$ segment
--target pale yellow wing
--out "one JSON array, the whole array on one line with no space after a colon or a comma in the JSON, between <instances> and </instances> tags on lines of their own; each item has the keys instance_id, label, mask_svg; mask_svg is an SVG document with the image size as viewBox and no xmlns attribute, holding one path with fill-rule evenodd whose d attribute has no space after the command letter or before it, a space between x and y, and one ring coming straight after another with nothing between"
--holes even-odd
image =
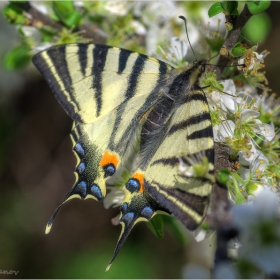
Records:
<instances>
[{"instance_id":1,"label":"pale yellow wing","mask_svg":"<svg viewBox=\"0 0 280 280\"><path fill-rule=\"evenodd\" d=\"M74 121L74 127L72 131L73 148L78 160L76 171L77 179L73 187L65 198L63 203L74 197L84 199L91 198L102 200L106 194L106 188L105 181L113 175L130 154L132 149L137 143L137 133L140 134L141 118L156 102L163 93L161 89L166 82L166 73L172 68L166 64L158 60L144 55L121 49L102 45L84 44L72 44L53 47L36 55L33 59L35 65L43 75L49 84L59 102ZM61 206L60 204L48 223L47 232L49 231L55 216Z\"/></svg>"}]
</instances>

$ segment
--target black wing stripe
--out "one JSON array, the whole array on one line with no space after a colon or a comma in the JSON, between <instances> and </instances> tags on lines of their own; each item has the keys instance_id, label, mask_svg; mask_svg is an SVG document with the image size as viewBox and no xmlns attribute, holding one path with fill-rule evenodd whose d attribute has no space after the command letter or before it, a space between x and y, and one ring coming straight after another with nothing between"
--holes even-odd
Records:
<instances>
[{"instance_id":1,"label":"black wing stripe","mask_svg":"<svg viewBox=\"0 0 280 280\"><path fill-rule=\"evenodd\" d=\"M90 45L85 44L83 45L78 45L78 54L80 66L83 76L85 76L87 65L88 60L87 58L87 54L88 46Z\"/></svg>"},{"instance_id":2,"label":"black wing stripe","mask_svg":"<svg viewBox=\"0 0 280 280\"><path fill-rule=\"evenodd\" d=\"M138 82L138 80L144 68L145 62L147 59L147 57L143 55L140 54L137 58L132 68L130 78L129 76L128 86L126 90L125 97L126 97L125 100L127 101L135 95Z\"/></svg>"},{"instance_id":3,"label":"black wing stripe","mask_svg":"<svg viewBox=\"0 0 280 280\"><path fill-rule=\"evenodd\" d=\"M66 91L73 97L71 86L72 82L68 67L67 68L66 53L65 46L60 47L62 48L57 48L53 49L48 52L49 56L50 61L51 60L54 67L60 79L64 86Z\"/></svg>"},{"instance_id":4,"label":"black wing stripe","mask_svg":"<svg viewBox=\"0 0 280 280\"><path fill-rule=\"evenodd\" d=\"M209 137L213 138L213 132L212 125L209 125L209 126L200 130L195 131L189 135L187 136L187 140L190 140L204 138Z\"/></svg>"},{"instance_id":5,"label":"black wing stripe","mask_svg":"<svg viewBox=\"0 0 280 280\"><path fill-rule=\"evenodd\" d=\"M186 155L190 158L200 159L203 154L205 153L205 156L210 160L208 161L213 162L214 160L214 150L212 149L205 149L207 150L203 150L197 153L190 154ZM178 157L171 157L167 158L162 158L155 161L150 165L153 166L158 164L169 165L173 166L177 164L179 162ZM184 157L180 157L185 164L188 164L188 162Z\"/></svg>"},{"instance_id":6,"label":"black wing stripe","mask_svg":"<svg viewBox=\"0 0 280 280\"><path fill-rule=\"evenodd\" d=\"M132 127L133 127L135 122L139 122L140 117L141 118L148 108L152 107L157 99L156 100L155 95L158 93L164 78L164 73L165 75L168 71L168 65L162 61L158 61L160 65L159 66L159 73L158 78L156 84L154 88L151 92L146 99L144 103L141 107L136 113L134 118L131 122L131 124L127 127L125 133L124 131L123 136L117 144L117 149L126 149L126 148L123 144L126 140L127 135L132 135L134 131L132 131ZM122 116L122 112L117 112L117 117L115 123L115 127L118 127L119 122ZM110 143L113 143L115 135L115 133L114 132L111 136ZM143 55L139 55L141 58L141 60L146 59L147 57ZM135 65L136 65L138 58L135 63ZM126 101L125 99L124 104Z\"/></svg>"},{"instance_id":7,"label":"black wing stripe","mask_svg":"<svg viewBox=\"0 0 280 280\"><path fill-rule=\"evenodd\" d=\"M208 104L207 100L205 96L202 92L198 91L195 92L190 95L187 95L186 100L183 101L186 103L194 101L201 101L205 103L206 104Z\"/></svg>"},{"instance_id":8,"label":"black wing stripe","mask_svg":"<svg viewBox=\"0 0 280 280\"><path fill-rule=\"evenodd\" d=\"M202 196L187 192L177 188L172 188L168 189L164 189L164 190L168 195L172 196L177 199L178 202L182 202L183 204L187 206L195 212L202 216L204 216L203 215L205 211L205 205L208 204L209 198L208 196Z\"/></svg>"},{"instance_id":9,"label":"black wing stripe","mask_svg":"<svg viewBox=\"0 0 280 280\"><path fill-rule=\"evenodd\" d=\"M168 71L167 64L159 60L158 61L160 65L159 68L159 73L162 74L166 74Z\"/></svg>"},{"instance_id":10,"label":"black wing stripe","mask_svg":"<svg viewBox=\"0 0 280 280\"><path fill-rule=\"evenodd\" d=\"M69 104L69 103L64 96L59 93L62 91L60 84L61 82L65 89L69 94L71 96L71 100L79 110L81 109L74 95L71 87L72 81L67 64L66 57L66 47L63 45L56 48L53 48L47 51L48 56L60 80L51 79L51 83L48 78L53 76L52 69L47 66L47 65L43 67L44 74L47 78L47 80L56 97L61 104L65 108L70 108L74 105ZM37 68L42 69L41 67L38 67L36 63ZM69 111L73 110L74 109L70 109ZM40 61L43 62L43 60Z\"/></svg>"},{"instance_id":11,"label":"black wing stripe","mask_svg":"<svg viewBox=\"0 0 280 280\"><path fill-rule=\"evenodd\" d=\"M153 166L158 164L169 165L173 166L179 162L178 157L171 157L169 158L162 158L155 161L150 165Z\"/></svg>"},{"instance_id":12,"label":"black wing stripe","mask_svg":"<svg viewBox=\"0 0 280 280\"><path fill-rule=\"evenodd\" d=\"M193 125L197 124L206 120L210 120L210 116L209 112L202 112L202 113L198 115L192 116L186 120L183 121L172 126L169 131L167 135L169 136L170 135L176 132L176 131L186 129L189 125Z\"/></svg>"},{"instance_id":13,"label":"black wing stripe","mask_svg":"<svg viewBox=\"0 0 280 280\"><path fill-rule=\"evenodd\" d=\"M209 197L205 196L199 196L186 192L182 191L178 189L169 188L164 188L156 182L153 182L153 184L158 186L161 189L168 195L174 197L178 203L182 203L193 211L203 217L205 214L206 205L208 205L209 201ZM151 184L145 180L144 182L147 189L149 193L156 201L160 201L162 205L173 213L177 217L181 220L184 225L188 225L188 229L193 230L197 228L198 224L191 216L173 202L168 200L165 196L157 191L155 187L151 187Z\"/></svg>"},{"instance_id":14,"label":"black wing stripe","mask_svg":"<svg viewBox=\"0 0 280 280\"><path fill-rule=\"evenodd\" d=\"M140 119L149 107L150 107L154 104L151 102L155 101L155 94L158 92L159 88L159 83L160 77L155 87L139 110L136 113L133 120L131 120L131 124L127 127L120 140L117 144L115 148L119 150L126 149L126 147L122 144L126 142L128 135L133 135L134 131L133 132L132 128L135 127L135 122L137 122L138 123ZM117 117L115 121L115 127L117 128L120 121L123 116L123 112L118 110L117 115ZM111 136L110 143L113 143L115 137L116 129L112 134Z\"/></svg>"},{"instance_id":15,"label":"black wing stripe","mask_svg":"<svg viewBox=\"0 0 280 280\"><path fill-rule=\"evenodd\" d=\"M94 64L92 68L92 76L94 77L92 86L95 90L95 95L94 97L96 101L97 105L97 109L96 116L98 117L100 114L101 109L102 105L102 73L104 69L106 61L107 54L110 47L105 46L107 47L99 48L101 47L95 47L93 50Z\"/></svg>"},{"instance_id":16,"label":"black wing stripe","mask_svg":"<svg viewBox=\"0 0 280 280\"><path fill-rule=\"evenodd\" d=\"M129 58L129 57L131 54L132 53L125 50L121 49L120 50L118 66L118 74L122 74L125 68L126 68L127 62Z\"/></svg>"}]
</instances>

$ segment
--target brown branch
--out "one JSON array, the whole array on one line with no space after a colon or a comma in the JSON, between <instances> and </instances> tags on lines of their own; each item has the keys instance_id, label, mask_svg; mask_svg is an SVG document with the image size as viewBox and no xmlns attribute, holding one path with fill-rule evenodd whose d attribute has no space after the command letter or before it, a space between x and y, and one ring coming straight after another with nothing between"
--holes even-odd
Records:
<instances>
[{"instance_id":1,"label":"brown branch","mask_svg":"<svg viewBox=\"0 0 280 280\"><path fill-rule=\"evenodd\" d=\"M19 3L21 2L14 2L14 4L30 15L33 19L34 20L42 22L43 24L51 27L55 29L61 30L63 26L61 23L56 22L52 20L47 16L34 8L28 3L30 2Z\"/></svg>"},{"instance_id":2,"label":"brown branch","mask_svg":"<svg viewBox=\"0 0 280 280\"><path fill-rule=\"evenodd\" d=\"M224 65L224 68L223 66L218 69L217 75L220 79L222 74L225 67L230 60L230 55L229 55L232 49L236 44L237 43L242 30L246 24L253 14L249 11L247 4L245 4L244 8L238 17L233 17L227 16L227 21L229 21L233 24L233 28L228 34L227 38L224 43L220 51L220 55L217 62L217 65Z\"/></svg>"},{"instance_id":3,"label":"brown branch","mask_svg":"<svg viewBox=\"0 0 280 280\"><path fill-rule=\"evenodd\" d=\"M29 2L22 3L18 2L14 2L14 4L30 15L35 22L33 25L37 27L41 25L46 25L58 30L62 30L63 27L65 27L62 23L54 21L44 14L32 7ZM77 28L77 31L82 31L81 36L85 38L89 38L92 42L100 44L105 44L107 39L107 37L105 33L101 28L100 26L92 22L91 26L88 26L82 25Z\"/></svg>"},{"instance_id":4,"label":"brown branch","mask_svg":"<svg viewBox=\"0 0 280 280\"><path fill-rule=\"evenodd\" d=\"M230 212L231 206L230 202L228 198L228 190L226 186L216 183L213 189L213 197L211 221L212 227L218 231L216 232L223 231L226 227L230 227L231 220L231 216ZM220 76L229 60L229 54L230 52L237 42L243 28L252 15L248 8L247 4L245 4L244 9L238 17L229 15L225 17L228 22L232 23L233 29L229 33L226 40L221 49L219 58L217 62L218 65L225 65L221 66L217 75ZM229 147L215 142L214 150L215 148L215 172L223 168L230 168L229 153Z\"/></svg>"},{"instance_id":5,"label":"brown branch","mask_svg":"<svg viewBox=\"0 0 280 280\"><path fill-rule=\"evenodd\" d=\"M230 211L231 206L228 197L228 192L227 187L220 184L216 183L213 189L212 218L211 217L212 226L214 229L218 230L223 228L230 223L231 218ZM229 15L225 19L233 25L233 29L229 33L227 38L221 49L219 58L216 64L225 66L229 60L229 54L230 52L237 42L243 28L252 15L248 8L247 4L245 4L244 9L238 17ZM229 147L215 142L214 150L215 148L215 172L223 168L230 168L229 153ZM220 71L220 76L223 71L224 67L223 66L219 69Z\"/></svg>"},{"instance_id":6,"label":"brown branch","mask_svg":"<svg viewBox=\"0 0 280 280\"><path fill-rule=\"evenodd\" d=\"M229 33L228 37L225 42L221 49L226 49L227 54L230 52L237 42L240 34L245 25L251 17L253 15L249 10L247 5L246 3L243 10L237 18L234 24L233 23L233 28Z\"/></svg>"},{"instance_id":7,"label":"brown branch","mask_svg":"<svg viewBox=\"0 0 280 280\"><path fill-rule=\"evenodd\" d=\"M230 202L228 198L228 191L227 187L219 183L215 183L213 189L212 208L212 212L211 219L212 227L216 229L224 225L226 221L230 221L230 215L229 213L231 206ZM223 168L230 168L229 153L229 146L225 145L215 142L214 148L215 154L215 160L214 167L216 171L217 171Z\"/></svg>"},{"instance_id":8,"label":"brown branch","mask_svg":"<svg viewBox=\"0 0 280 280\"><path fill-rule=\"evenodd\" d=\"M212 228L216 230L217 245L216 247L214 264L213 273L215 273L215 269L223 262L230 261L227 253L227 242L238 235L238 231L232 223L231 220L231 204L228 197L228 190L227 186L218 182L215 183L213 188L212 207L211 222ZM214 147L215 151L215 162L214 166L216 171L221 169L230 167L229 154L229 147L225 145L219 143L215 143Z\"/></svg>"}]
</instances>

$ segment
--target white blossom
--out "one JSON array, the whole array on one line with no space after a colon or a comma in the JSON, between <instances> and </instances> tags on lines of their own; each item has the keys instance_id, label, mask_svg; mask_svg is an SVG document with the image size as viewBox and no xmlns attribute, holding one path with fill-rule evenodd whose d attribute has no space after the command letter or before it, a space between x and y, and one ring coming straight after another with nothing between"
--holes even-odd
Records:
<instances>
[{"instance_id":1,"label":"white blossom","mask_svg":"<svg viewBox=\"0 0 280 280\"><path fill-rule=\"evenodd\" d=\"M187 53L188 47L187 49L187 44L183 41L176 37L172 37L170 41L170 46L167 55L166 59L169 61L180 62L184 59Z\"/></svg>"},{"instance_id":2,"label":"white blossom","mask_svg":"<svg viewBox=\"0 0 280 280\"><path fill-rule=\"evenodd\" d=\"M245 109L241 111L240 116L240 120L246 123L246 122L253 121L259 117L260 113L257 111L250 109Z\"/></svg>"},{"instance_id":3,"label":"white blossom","mask_svg":"<svg viewBox=\"0 0 280 280\"><path fill-rule=\"evenodd\" d=\"M269 190L262 190L254 201L233 207L233 222L240 230L240 241L242 246L239 250L239 258L249 261L264 272L270 274L279 272L280 268L280 247L279 243L280 235L280 228L278 220L279 200L275 193Z\"/></svg>"},{"instance_id":4,"label":"white blossom","mask_svg":"<svg viewBox=\"0 0 280 280\"><path fill-rule=\"evenodd\" d=\"M129 8L129 2L123 1L108 1L105 6L105 9L115 15L121 16L125 16L128 12Z\"/></svg>"},{"instance_id":5,"label":"white blossom","mask_svg":"<svg viewBox=\"0 0 280 280\"><path fill-rule=\"evenodd\" d=\"M234 130L236 126L233 121L229 120L225 120L227 121L223 121L221 124L213 126L214 141L217 142L225 142L225 138L233 138L233 136Z\"/></svg>"},{"instance_id":6,"label":"white blossom","mask_svg":"<svg viewBox=\"0 0 280 280\"><path fill-rule=\"evenodd\" d=\"M244 150L238 152L239 158L239 162L241 165L248 166L255 158L257 154L257 150L252 140L251 140L247 143L247 147L250 146L251 146L251 149L249 150L244 147Z\"/></svg>"},{"instance_id":7,"label":"white blossom","mask_svg":"<svg viewBox=\"0 0 280 280\"><path fill-rule=\"evenodd\" d=\"M53 46L53 44L48 42L43 42L45 43L41 43L37 46L33 48L32 47L31 53L34 53L35 54L42 51L47 49L52 46Z\"/></svg>"},{"instance_id":8,"label":"white blossom","mask_svg":"<svg viewBox=\"0 0 280 280\"><path fill-rule=\"evenodd\" d=\"M53 12L52 9L51 5L47 5L47 4L41 1L30 1L30 5L35 9L44 14L47 15L51 14Z\"/></svg>"},{"instance_id":9,"label":"white blossom","mask_svg":"<svg viewBox=\"0 0 280 280\"><path fill-rule=\"evenodd\" d=\"M260 122L260 123L257 124L254 131L258 134L260 134L264 136L266 140L271 141L275 136L275 128L273 123L269 124L264 124Z\"/></svg>"},{"instance_id":10,"label":"white blossom","mask_svg":"<svg viewBox=\"0 0 280 280\"><path fill-rule=\"evenodd\" d=\"M209 237L209 236L213 234L213 230L209 230L207 231L201 228L198 228L193 232L195 240L198 242L200 242L204 240Z\"/></svg>"},{"instance_id":11,"label":"white blossom","mask_svg":"<svg viewBox=\"0 0 280 280\"><path fill-rule=\"evenodd\" d=\"M109 193L106 196L103 201L104 203L104 207L105 209L109 209L111 206L116 207L120 206L121 205L125 195L123 190L117 187L113 187Z\"/></svg>"},{"instance_id":12,"label":"white blossom","mask_svg":"<svg viewBox=\"0 0 280 280\"><path fill-rule=\"evenodd\" d=\"M224 92L214 91L210 93L211 99L212 102L209 104L211 104L213 101L214 105L213 111L217 108L222 110L226 112L228 110L232 112L236 111L236 88L234 84L233 80L229 79L221 82L219 83L223 85L224 88L223 91ZM228 93L228 95L223 93L223 92Z\"/></svg>"},{"instance_id":13,"label":"white blossom","mask_svg":"<svg viewBox=\"0 0 280 280\"><path fill-rule=\"evenodd\" d=\"M147 31L144 25L138 21L134 20L131 23L132 27L135 29L135 33L139 35L143 35L142 36L146 34L147 32Z\"/></svg>"}]
</instances>

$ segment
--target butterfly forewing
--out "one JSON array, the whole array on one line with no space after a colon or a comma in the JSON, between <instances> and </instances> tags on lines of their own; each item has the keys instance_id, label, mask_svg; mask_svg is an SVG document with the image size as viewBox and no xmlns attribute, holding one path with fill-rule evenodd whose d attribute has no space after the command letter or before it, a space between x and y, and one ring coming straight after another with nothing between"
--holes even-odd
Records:
<instances>
[{"instance_id":1,"label":"butterfly forewing","mask_svg":"<svg viewBox=\"0 0 280 280\"><path fill-rule=\"evenodd\" d=\"M91 198L102 200L106 194L106 179L115 174L120 166L131 153L131 148L137 144L137 137L141 124L141 118L157 101L160 95L160 90L166 79L166 73L172 68L166 64L158 60L144 55L113 47L89 44L72 44L53 47L36 55L33 59L35 65L45 78L62 106L75 122L72 132L73 148L78 160L76 169L77 181L65 198L63 202L74 197L84 199ZM47 232L49 231L53 220L60 206L59 206L50 220L47 227Z\"/></svg>"}]
</instances>

